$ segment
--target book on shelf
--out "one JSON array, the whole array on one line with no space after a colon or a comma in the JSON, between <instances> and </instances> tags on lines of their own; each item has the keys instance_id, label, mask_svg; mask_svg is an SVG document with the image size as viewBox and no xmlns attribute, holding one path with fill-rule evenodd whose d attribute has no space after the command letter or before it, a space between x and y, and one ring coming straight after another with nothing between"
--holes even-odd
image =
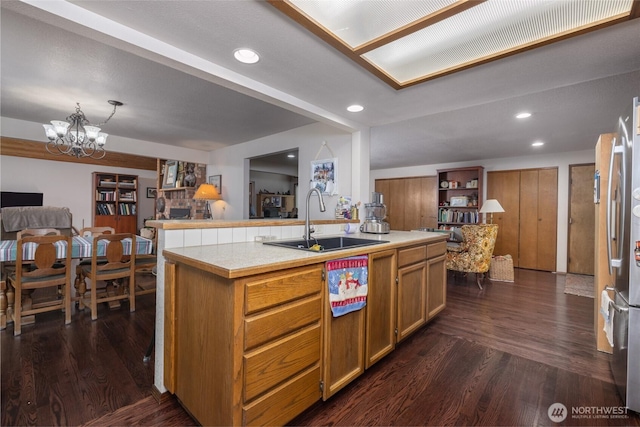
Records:
<instances>
[{"instance_id":1,"label":"book on shelf","mask_svg":"<svg viewBox=\"0 0 640 427\"><path fill-rule=\"evenodd\" d=\"M130 191L128 192L121 192L119 195L119 200L122 201L136 201L136 192Z\"/></svg>"},{"instance_id":2,"label":"book on shelf","mask_svg":"<svg viewBox=\"0 0 640 427\"><path fill-rule=\"evenodd\" d=\"M445 208L439 210L438 222L445 223L466 223L473 224L478 223L479 215L477 210L467 210L463 211L455 209L449 209Z\"/></svg>"}]
</instances>

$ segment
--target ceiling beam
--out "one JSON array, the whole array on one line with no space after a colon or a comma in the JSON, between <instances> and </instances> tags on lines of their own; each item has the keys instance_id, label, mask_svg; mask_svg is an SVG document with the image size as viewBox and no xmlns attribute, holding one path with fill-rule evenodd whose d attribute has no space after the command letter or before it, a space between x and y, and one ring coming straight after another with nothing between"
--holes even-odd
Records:
<instances>
[{"instance_id":1,"label":"ceiling beam","mask_svg":"<svg viewBox=\"0 0 640 427\"><path fill-rule=\"evenodd\" d=\"M107 151L105 157L99 160L87 157L79 158L67 155L55 155L50 153L46 150L45 143L21 139L2 136L0 139L0 154L3 156L9 156L29 158L45 160L86 164L92 164L104 166L156 171L157 169L157 159L155 158L124 153Z\"/></svg>"}]
</instances>

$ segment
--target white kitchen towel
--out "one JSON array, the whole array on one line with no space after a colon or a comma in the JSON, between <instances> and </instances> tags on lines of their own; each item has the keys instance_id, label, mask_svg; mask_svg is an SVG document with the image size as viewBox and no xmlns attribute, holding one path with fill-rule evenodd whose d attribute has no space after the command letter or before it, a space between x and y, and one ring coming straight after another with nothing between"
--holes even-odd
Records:
<instances>
[{"instance_id":1,"label":"white kitchen towel","mask_svg":"<svg viewBox=\"0 0 640 427\"><path fill-rule=\"evenodd\" d=\"M611 303L612 301L607 291L603 289L601 296L601 303L600 312L604 319L604 325L603 329L610 345L613 347L613 319L615 311Z\"/></svg>"}]
</instances>

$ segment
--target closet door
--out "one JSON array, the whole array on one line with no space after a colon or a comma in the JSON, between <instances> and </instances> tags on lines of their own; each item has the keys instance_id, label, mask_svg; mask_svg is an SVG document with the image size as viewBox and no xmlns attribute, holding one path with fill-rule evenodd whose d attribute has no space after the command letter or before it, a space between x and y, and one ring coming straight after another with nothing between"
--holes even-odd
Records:
<instances>
[{"instance_id":1,"label":"closet door","mask_svg":"<svg viewBox=\"0 0 640 427\"><path fill-rule=\"evenodd\" d=\"M537 265L536 269L548 271L556 271L557 237L557 220L558 198L558 172L557 168L550 168L548 169L540 169L538 178L539 186L538 211L539 220L538 225L538 244Z\"/></svg>"},{"instance_id":2,"label":"closet door","mask_svg":"<svg viewBox=\"0 0 640 427\"><path fill-rule=\"evenodd\" d=\"M527 170L521 171L520 190L520 206L519 213L520 217L519 228L519 268L536 269L536 265L538 252L538 195L539 187L537 170Z\"/></svg>"},{"instance_id":3,"label":"closet door","mask_svg":"<svg viewBox=\"0 0 640 427\"><path fill-rule=\"evenodd\" d=\"M403 180L404 182L404 226L403 230L414 230L421 227L421 207L423 194L421 190L421 180L420 176L415 178L407 178Z\"/></svg>"},{"instance_id":4,"label":"closet door","mask_svg":"<svg viewBox=\"0 0 640 427\"><path fill-rule=\"evenodd\" d=\"M493 223L498 224L498 233L494 253L496 255L511 255L513 259L514 267L518 267L519 249L519 220L520 198L520 170L513 171L499 171L487 173L487 199L497 199L506 212L493 214Z\"/></svg>"},{"instance_id":5,"label":"closet door","mask_svg":"<svg viewBox=\"0 0 640 427\"><path fill-rule=\"evenodd\" d=\"M429 177L424 177L420 178L422 199L421 206L421 220L420 227L437 228L438 202L438 196L437 192L439 187L436 176L431 176Z\"/></svg>"},{"instance_id":6,"label":"closet door","mask_svg":"<svg viewBox=\"0 0 640 427\"><path fill-rule=\"evenodd\" d=\"M524 268L551 271L555 271L556 267L557 213L557 167L547 169L522 170L520 178L520 199L519 254L518 267Z\"/></svg>"},{"instance_id":7,"label":"closet door","mask_svg":"<svg viewBox=\"0 0 640 427\"><path fill-rule=\"evenodd\" d=\"M405 214L405 203L404 199L405 189L405 179L392 179L389 183L389 198L385 195L384 200L387 210L387 222L389 222L391 230L405 230L404 216Z\"/></svg>"}]
</instances>

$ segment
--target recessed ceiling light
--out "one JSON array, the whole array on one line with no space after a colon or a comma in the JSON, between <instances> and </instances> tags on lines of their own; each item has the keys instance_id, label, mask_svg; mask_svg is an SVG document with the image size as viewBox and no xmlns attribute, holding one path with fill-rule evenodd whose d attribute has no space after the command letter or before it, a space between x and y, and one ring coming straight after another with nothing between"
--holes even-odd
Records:
<instances>
[{"instance_id":1,"label":"recessed ceiling light","mask_svg":"<svg viewBox=\"0 0 640 427\"><path fill-rule=\"evenodd\" d=\"M234 50L234 57L239 61L243 63L250 64L256 63L260 60L258 53L250 49L246 48L242 48Z\"/></svg>"},{"instance_id":2,"label":"recessed ceiling light","mask_svg":"<svg viewBox=\"0 0 640 427\"><path fill-rule=\"evenodd\" d=\"M544 142L541 141L537 141L531 144L533 145L531 146L535 147L539 147L544 145Z\"/></svg>"},{"instance_id":3,"label":"recessed ceiling light","mask_svg":"<svg viewBox=\"0 0 640 427\"><path fill-rule=\"evenodd\" d=\"M515 117L519 119L522 119L530 117L532 114L528 112L520 112L522 113L518 113Z\"/></svg>"},{"instance_id":4,"label":"recessed ceiling light","mask_svg":"<svg viewBox=\"0 0 640 427\"><path fill-rule=\"evenodd\" d=\"M362 105L354 104L355 105L351 105L346 109L350 112L360 112L364 110L364 108Z\"/></svg>"},{"instance_id":5,"label":"recessed ceiling light","mask_svg":"<svg viewBox=\"0 0 640 427\"><path fill-rule=\"evenodd\" d=\"M287 157L290 158L295 158L295 154L288 154Z\"/></svg>"}]
</instances>

